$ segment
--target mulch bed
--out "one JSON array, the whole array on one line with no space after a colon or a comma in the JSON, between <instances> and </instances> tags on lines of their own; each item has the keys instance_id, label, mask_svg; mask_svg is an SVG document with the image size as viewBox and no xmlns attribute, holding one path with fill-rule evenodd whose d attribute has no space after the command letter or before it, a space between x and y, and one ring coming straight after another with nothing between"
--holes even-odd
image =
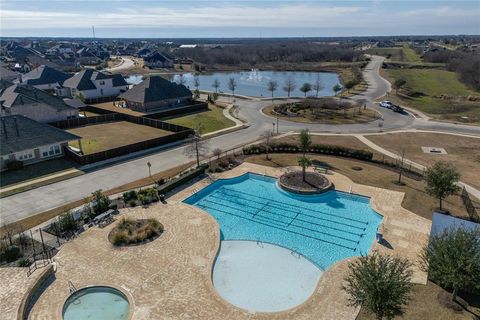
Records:
<instances>
[{"instance_id":1,"label":"mulch bed","mask_svg":"<svg viewBox=\"0 0 480 320\"><path fill-rule=\"evenodd\" d=\"M331 183L327 178L320 174L313 172L307 172L306 175L305 181L303 180L303 176L301 171L296 171L283 174L279 179L280 185L288 190L293 192L297 191L300 193L316 193L324 191L331 187Z\"/></svg>"}]
</instances>

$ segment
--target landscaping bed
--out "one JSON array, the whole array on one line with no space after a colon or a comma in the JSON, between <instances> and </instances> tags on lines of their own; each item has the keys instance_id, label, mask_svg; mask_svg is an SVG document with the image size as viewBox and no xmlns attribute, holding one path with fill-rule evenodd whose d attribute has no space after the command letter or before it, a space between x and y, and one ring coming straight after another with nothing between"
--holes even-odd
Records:
<instances>
[{"instance_id":1,"label":"landscaping bed","mask_svg":"<svg viewBox=\"0 0 480 320\"><path fill-rule=\"evenodd\" d=\"M332 186L331 182L327 178L322 175L315 172L305 172L305 180L303 179L303 175L301 171L295 171L283 174L279 179L279 184L281 188L290 192L304 194L312 194L321 193L329 190Z\"/></svg>"},{"instance_id":2,"label":"landscaping bed","mask_svg":"<svg viewBox=\"0 0 480 320\"><path fill-rule=\"evenodd\" d=\"M123 218L109 233L108 238L111 243L116 246L123 246L140 245L154 240L160 236L163 233L164 229L163 225L157 220L152 218L150 219L138 219L136 220Z\"/></svg>"}]
</instances>

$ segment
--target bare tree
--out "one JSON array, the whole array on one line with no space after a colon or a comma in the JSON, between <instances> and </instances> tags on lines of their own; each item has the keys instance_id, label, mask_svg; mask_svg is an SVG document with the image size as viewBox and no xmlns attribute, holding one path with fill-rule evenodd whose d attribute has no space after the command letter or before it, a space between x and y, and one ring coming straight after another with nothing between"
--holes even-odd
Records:
<instances>
[{"instance_id":1,"label":"bare tree","mask_svg":"<svg viewBox=\"0 0 480 320\"><path fill-rule=\"evenodd\" d=\"M268 83L268 89L272 94L272 101L274 96L274 91L276 91L278 87L278 82L274 80L270 80Z\"/></svg>"},{"instance_id":2,"label":"bare tree","mask_svg":"<svg viewBox=\"0 0 480 320\"><path fill-rule=\"evenodd\" d=\"M316 92L316 96L317 98L319 94L319 90L320 91L324 89L323 83L322 85L320 78L320 75L317 75L317 77L314 84L313 85L313 90L317 91Z\"/></svg>"},{"instance_id":3,"label":"bare tree","mask_svg":"<svg viewBox=\"0 0 480 320\"><path fill-rule=\"evenodd\" d=\"M235 89L237 85L237 83L235 79L235 77L234 79L233 77L229 79L228 84L228 88L232 91L232 95L235 96Z\"/></svg>"},{"instance_id":4,"label":"bare tree","mask_svg":"<svg viewBox=\"0 0 480 320\"><path fill-rule=\"evenodd\" d=\"M179 76L178 74L177 83L181 85L185 85L186 84L186 80L184 74L180 74Z\"/></svg>"},{"instance_id":5,"label":"bare tree","mask_svg":"<svg viewBox=\"0 0 480 320\"><path fill-rule=\"evenodd\" d=\"M183 153L189 157L196 157L197 168L200 167L200 158L207 155L209 150L208 141L203 139L201 135L202 126L198 124L194 130L194 134L190 138L190 143L185 149Z\"/></svg>"},{"instance_id":6,"label":"bare tree","mask_svg":"<svg viewBox=\"0 0 480 320\"><path fill-rule=\"evenodd\" d=\"M197 91L199 88L200 83L199 76L197 75L195 75L193 81L194 81L194 85Z\"/></svg>"},{"instance_id":7,"label":"bare tree","mask_svg":"<svg viewBox=\"0 0 480 320\"><path fill-rule=\"evenodd\" d=\"M216 155L217 159L218 160L219 160L222 153L222 149L218 148L215 148L212 152L215 157Z\"/></svg>"},{"instance_id":8,"label":"bare tree","mask_svg":"<svg viewBox=\"0 0 480 320\"><path fill-rule=\"evenodd\" d=\"M267 130L262 134L262 138L264 139L265 150L266 156L266 160L270 160L269 154L270 148L271 140L273 136L273 132L269 130Z\"/></svg>"},{"instance_id":9,"label":"bare tree","mask_svg":"<svg viewBox=\"0 0 480 320\"><path fill-rule=\"evenodd\" d=\"M295 90L296 86L295 82L292 76L289 76L286 80L283 89L286 93L287 92L288 97L290 97L290 93L294 90Z\"/></svg>"},{"instance_id":10,"label":"bare tree","mask_svg":"<svg viewBox=\"0 0 480 320\"><path fill-rule=\"evenodd\" d=\"M214 79L214 82L212 83L212 87L215 88L215 93L218 93L218 89L220 86L220 81L218 79Z\"/></svg>"}]
</instances>

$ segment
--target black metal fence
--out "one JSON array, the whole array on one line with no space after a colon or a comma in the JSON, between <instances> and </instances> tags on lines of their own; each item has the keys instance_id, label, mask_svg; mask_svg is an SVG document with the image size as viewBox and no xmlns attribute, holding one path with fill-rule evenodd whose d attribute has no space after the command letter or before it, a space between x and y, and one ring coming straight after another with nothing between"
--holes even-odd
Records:
<instances>
[{"instance_id":1,"label":"black metal fence","mask_svg":"<svg viewBox=\"0 0 480 320\"><path fill-rule=\"evenodd\" d=\"M164 110L157 112L141 116L145 118L158 119L170 116L174 116L187 114L189 113L200 112L208 110L208 103L203 102L199 102L197 103L173 109L170 109Z\"/></svg>"}]
</instances>

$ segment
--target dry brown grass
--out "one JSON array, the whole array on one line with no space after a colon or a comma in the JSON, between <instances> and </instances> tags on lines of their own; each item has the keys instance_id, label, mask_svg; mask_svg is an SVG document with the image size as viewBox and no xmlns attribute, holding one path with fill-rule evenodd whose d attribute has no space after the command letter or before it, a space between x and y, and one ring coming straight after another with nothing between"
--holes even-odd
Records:
<instances>
[{"instance_id":1,"label":"dry brown grass","mask_svg":"<svg viewBox=\"0 0 480 320\"><path fill-rule=\"evenodd\" d=\"M397 317L394 319L413 320L427 319L444 320L471 320L476 318L471 313L464 310L460 311L455 311L444 306L439 301L438 296L445 293L443 289L437 285L429 281L427 285L415 284L413 289L412 298L405 310L405 314L401 317ZM375 320L374 316L365 310L362 309L356 320ZM479 314L480 310L479 308L469 307L470 311Z\"/></svg>"},{"instance_id":2,"label":"dry brown grass","mask_svg":"<svg viewBox=\"0 0 480 320\"><path fill-rule=\"evenodd\" d=\"M316 135L311 135L311 139L313 144L317 144L334 145L341 146L353 149L369 151L373 153L375 159L382 159L383 155L371 148L364 144L359 140L355 137L351 136L342 136L338 135L332 136L324 135L320 136ZM295 144L299 144L299 135L291 135L283 137L273 140L276 142Z\"/></svg>"},{"instance_id":3,"label":"dry brown grass","mask_svg":"<svg viewBox=\"0 0 480 320\"><path fill-rule=\"evenodd\" d=\"M13 229L19 232L33 228L71 209L78 207L85 203L86 199L81 199L32 216L18 221L7 226L9 229ZM118 194L133 189L135 189L151 185L156 181L158 181L161 177L167 179L173 177L193 164L193 160L192 162L172 168L171 169L154 174L150 177L137 180L121 186L108 190L104 191L104 194L109 195ZM2 236L5 228L3 225L0 229L0 237Z\"/></svg>"},{"instance_id":4,"label":"dry brown grass","mask_svg":"<svg viewBox=\"0 0 480 320\"><path fill-rule=\"evenodd\" d=\"M146 114L141 112L136 111L126 108L118 107L113 105L113 102L104 102L106 103L92 104L92 106L105 110L114 112L127 114L135 116L142 116Z\"/></svg>"},{"instance_id":5,"label":"dry brown grass","mask_svg":"<svg viewBox=\"0 0 480 320\"><path fill-rule=\"evenodd\" d=\"M117 246L128 245L134 245L139 244L150 241L158 237L162 233L164 229L162 224L157 220L152 218L150 219L143 219L137 220L127 219L123 218L117 225L109 234L109 239L113 244Z\"/></svg>"},{"instance_id":6,"label":"dry brown grass","mask_svg":"<svg viewBox=\"0 0 480 320\"><path fill-rule=\"evenodd\" d=\"M461 180L477 188L480 188L480 138L474 138L436 133L396 133L394 134L389 134L370 136L366 137L370 140L386 149L399 154L405 149L405 157L426 166L432 165L437 161L452 161L461 174ZM440 154L427 154L422 151L421 146L426 147L437 147L444 148L448 154L444 155Z\"/></svg>"},{"instance_id":7,"label":"dry brown grass","mask_svg":"<svg viewBox=\"0 0 480 320\"><path fill-rule=\"evenodd\" d=\"M81 142L84 154L89 154L127 145L172 134L172 132L167 131L144 125L141 125L125 121L121 121L117 122L113 122L89 125L67 130L69 132L82 137ZM68 144L76 148L80 148L77 141L73 141Z\"/></svg>"},{"instance_id":8,"label":"dry brown grass","mask_svg":"<svg viewBox=\"0 0 480 320\"><path fill-rule=\"evenodd\" d=\"M398 173L369 163L350 159L328 156L311 155L310 158L323 162L325 166L330 167L335 171L348 177L357 183L382 188L403 192L406 194L402 204L403 207L425 218L431 219L432 213L438 206L438 201L427 194L424 189L425 186L423 181L418 181L404 176L402 180L406 185L400 186L395 183L398 179ZM257 155L246 157L246 161L258 164L275 167L281 167L297 165L298 154L271 154L271 160L265 160L265 155ZM444 208L456 216L467 217L462 201L459 196L450 196L444 202ZM355 166L363 168L361 171L353 170Z\"/></svg>"}]
</instances>

